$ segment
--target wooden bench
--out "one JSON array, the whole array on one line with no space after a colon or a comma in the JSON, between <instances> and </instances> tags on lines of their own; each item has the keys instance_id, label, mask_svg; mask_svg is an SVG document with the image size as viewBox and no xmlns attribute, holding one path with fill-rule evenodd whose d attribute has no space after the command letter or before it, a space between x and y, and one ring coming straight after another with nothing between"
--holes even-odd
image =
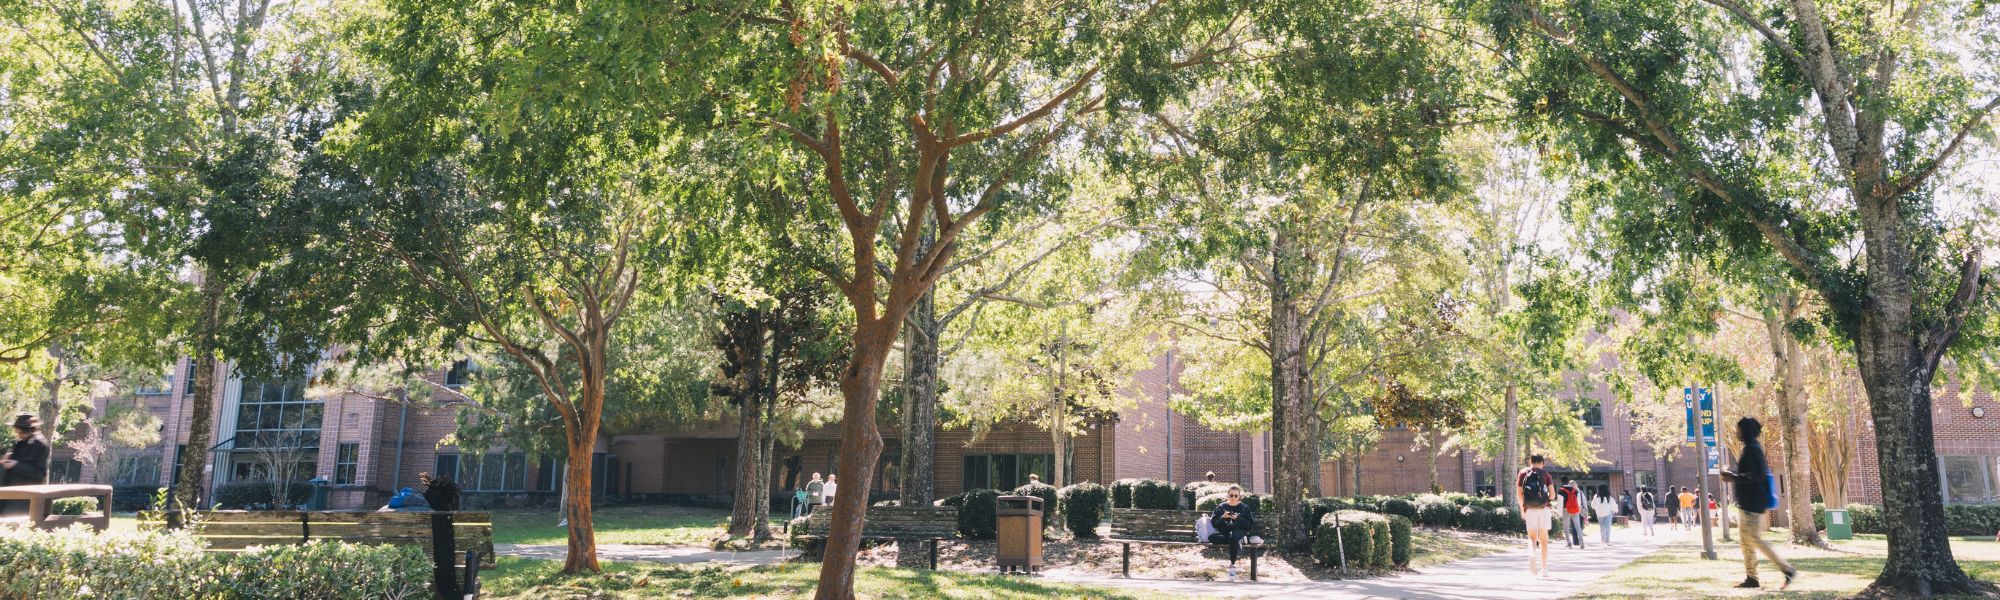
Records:
<instances>
[{"instance_id":1,"label":"wooden bench","mask_svg":"<svg viewBox=\"0 0 2000 600\"><path fill-rule=\"evenodd\" d=\"M957 507L869 507L864 518L862 540L893 540L899 542L899 550L915 546L903 543L923 541L928 543L928 563L931 570L937 570L937 541L957 537ZM831 506L816 506L808 517L802 532L791 532L794 539L814 541L824 540L829 530L833 510Z\"/></svg>"},{"instance_id":2,"label":"wooden bench","mask_svg":"<svg viewBox=\"0 0 2000 600\"><path fill-rule=\"evenodd\" d=\"M112 503L113 488L109 486L77 484L55 484L0 487L0 500L26 501L29 506L27 515L0 517L0 523L13 523L41 529L56 529L82 523L100 532L108 527ZM56 500L66 498L96 498L98 505L96 511L78 515L51 515Z\"/></svg>"},{"instance_id":3,"label":"wooden bench","mask_svg":"<svg viewBox=\"0 0 2000 600\"><path fill-rule=\"evenodd\" d=\"M359 544L419 547L433 558L434 579L440 598L476 597L479 589L478 571L495 564L490 513L474 512L277 511L210 511L198 513L199 536L207 542L207 551L237 553L254 546L289 545L318 541L335 541ZM168 513L169 526L179 527L185 521L180 513ZM457 577L462 567L463 577Z\"/></svg>"},{"instance_id":4,"label":"wooden bench","mask_svg":"<svg viewBox=\"0 0 2000 600\"><path fill-rule=\"evenodd\" d=\"M1111 536L1106 541L1122 544L1121 576L1129 577L1132 543L1151 544L1216 545L1205 541L1198 541L1195 534L1195 522L1208 513L1201 511L1142 509L1115 509L1111 509ZM1257 581L1259 557L1266 544L1251 544L1246 541L1243 545L1250 557L1250 580Z\"/></svg>"}]
</instances>

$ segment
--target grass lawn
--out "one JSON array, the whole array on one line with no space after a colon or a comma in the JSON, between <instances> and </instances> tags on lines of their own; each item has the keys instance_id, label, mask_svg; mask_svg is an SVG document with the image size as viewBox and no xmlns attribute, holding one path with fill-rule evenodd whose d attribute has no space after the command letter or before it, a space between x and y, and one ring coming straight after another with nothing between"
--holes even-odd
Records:
<instances>
[{"instance_id":1,"label":"grass lawn","mask_svg":"<svg viewBox=\"0 0 2000 600\"><path fill-rule=\"evenodd\" d=\"M1438 564L1483 556L1525 546L1525 537L1486 533L1467 532L1449 529L1437 529L1413 528L1410 568L1419 569Z\"/></svg>"},{"instance_id":2,"label":"grass lawn","mask_svg":"<svg viewBox=\"0 0 2000 600\"><path fill-rule=\"evenodd\" d=\"M1735 543L1716 542L1717 560L1701 560L1699 536L1666 547L1649 556L1619 568L1571 598L1588 600L1656 598L1755 598L1828 599L1850 595L1864 588L1878 574L1887 551L1886 542L1880 535L1858 535L1856 540L1836 542L1833 552L1783 544L1783 532L1767 535L1775 550L1802 573L1789 591L1775 591L1784 578L1768 561L1760 563L1759 574L1765 590L1734 590L1733 586L1744 577L1740 549ZM1953 538L1952 549L1961 566L1974 577L1990 581L2000 578L2000 544L1989 538Z\"/></svg>"},{"instance_id":3,"label":"grass lawn","mask_svg":"<svg viewBox=\"0 0 2000 600\"><path fill-rule=\"evenodd\" d=\"M730 512L722 509L664 506L621 506L595 509L593 513L596 541L601 544L671 545L708 546L711 540L722 534ZM557 526L559 516L554 510L532 509L504 509L493 511L495 544L566 544L567 528ZM783 518L784 514L776 514L773 518Z\"/></svg>"},{"instance_id":4,"label":"grass lawn","mask_svg":"<svg viewBox=\"0 0 2000 600\"><path fill-rule=\"evenodd\" d=\"M710 566L604 562L605 573L597 576L563 577L560 562L502 557L495 568L481 573L483 595L498 598L572 599L685 598L809 598L816 585L819 564L789 564L738 569ZM1024 600L1050 598L1118 600L1170 600L1171 595L1045 583L1020 577L884 568L864 568L857 571L856 590L860 597L888 600L901 599Z\"/></svg>"}]
</instances>

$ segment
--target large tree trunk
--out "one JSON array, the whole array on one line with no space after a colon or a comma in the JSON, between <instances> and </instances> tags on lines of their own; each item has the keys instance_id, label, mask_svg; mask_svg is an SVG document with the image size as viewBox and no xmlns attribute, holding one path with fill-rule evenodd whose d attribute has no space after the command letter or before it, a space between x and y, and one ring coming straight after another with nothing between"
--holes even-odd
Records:
<instances>
[{"instance_id":1,"label":"large tree trunk","mask_svg":"<svg viewBox=\"0 0 2000 600\"><path fill-rule=\"evenodd\" d=\"M899 503L903 506L930 506L935 500L933 459L938 396L939 341L942 327L937 318L933 294L926 294L913 307L905 337L903 394L905 402L902 418Z\"/></svg>"},{"instance_id":2,"label":"large tree trunk","mask_svg":"<svg viewBox=\"0 0 2000 600\"><path fill-rule=\"evenodd\" d=\"M1271 353L1271 391L1274 462L1273 473L1273 537L1283 548L1302 549L1308 541L1309 524L1304 521L1304 504L1312 471L1317 470L1317 447L1306 447L1314 438L1309 432L1306 360L1304 345L1305 325L1297 300L1305 286L1297 267L1302 261L1297 243L1282 226L1274 231L1270 274L1271 312L1268 337Z\"/></svg>"},{"instance_id":3,"label":"large tree trunk","mask_svg":"<svg viewBox=\"0 0 2000 600\"><path fill-rule=\"evenodd\" d=\"M887 315L858 321L853 337L854 344L849 366L841 372L839 384L844 400L839 461L840 491L836 496L815 597L819 600L849 600L854 597L853 577L864 517L867 509L869 492L874 483L875 467L884 445L876 419L876 403L886 359L892 348L903 315Z\"/></svg>"},{"instance_id":4,"label":"large tree trunk","mask_svg":"<svg viewBox=\"0 0 2000 600\"><path fill-rule=\"evenodd\" d=\"M194 385L189 402L191 412L188 423L188 437L184 451L180 457L180 476L175 485L175 509L185 508L194 509L202 506L198 500L204 474L203 468L212 442L212 420L217 354L216 332L220 327L220 307L225 289L220 274L204 271L201 289L202 309L195 334L193 357L194 367Z\"/></svg>"},{"instance_id":5,"label":"large tree trunk","mask_svg":"<svg viewBox=\"0 0 2000 600\"><path fill-rule=\"evenodd\" d=\"M1949 340L1915 336L1914 298L1911 270L1911 244L1903 238L1903 221L1897 198L1861 198L1858 203L1862 219L1867 263L1868 292L1862 307L1855 351L1874 423L1889 556L1869 591L1887 590L1920 595L1972 593L1976 588L1951 554L1942 503L1938 462L1933 444L1931 383L1939 356L1924 354L1924 343L1946 348ZM1857 185L1856 191L1876 188Z\"/></svg>"},{"instance_id":6,"label":"large tree trunk","mask_svg":"<svg viewBox=\"0 0 2000 600\"><path fill-rule=\"evenodd\" d=\"M1774 380L1777 384L1776 400L1779 418L1778 434L1790 485L1786 486L1785 503L1792 543L1827 547L1813 520L1813 511L1808 493L1811 461L1806 420L1806 391L1804 385L1805 356L1797 339L1786 330L1786 324L1800 313L1800 299L1798 293L1787 290L1773 298L1774 310L1766 312L1766 325L1773 351Z\"/></svg>"},{"instance_id":7,"label":"large tree trunk","mask_svg":"<svg viewBox=\"0 0 2000 600\"><path fill-rule=\"evenodd\" d=\"M598 423L592 417L566 427L566 445L567 455L564 494L565 498L564 515L567 526L567 552L563 573L573 574L585 571L597 572L601 571L597 558L592 517L592 466ZM584 394L602 394L601 388L595 389L586 388Z\"/></svg>"},{"instance_id":8,"label":"large tree trunk","mask_svg":"<svg viewBox=\"0 0 2000 600\"><path fill-rule=\"evenodd\" d=\"M758 450L755 481L756 485L756 502L752 512L752 540L757 541L765 541L773 538L769 521L772 492L771 480L775 442L775 431L771 407L775 404L774 400L766 403L766 408L758 441Z\"/></svg>"},{"instance_id":9,"label":"large tree trunk","mask_svg":"<svg viewBox=\"0 0 2000 600\"><path fill-rule=\"evenodd\" d=\"M739 394L739 423L736 452L736 468L734 480L731 516L727 532L731 536L752 536L758 522L757 497L759 474L759 456L763 446L764 429L762 405L766 402L762 394L754 390ZM754 377L743 377L747 381L762 381ZM746 373L754 369L746 369Z\"/></svg>"}]
</instances>

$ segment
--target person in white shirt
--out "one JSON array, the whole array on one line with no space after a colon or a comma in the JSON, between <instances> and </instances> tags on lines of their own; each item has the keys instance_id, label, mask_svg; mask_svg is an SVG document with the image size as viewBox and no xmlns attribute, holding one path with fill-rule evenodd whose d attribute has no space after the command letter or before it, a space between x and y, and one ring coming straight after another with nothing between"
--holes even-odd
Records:
<instances>
[{"instance_id":1,"label":"person in white shirt","mask_svg":"<svg viewBox=\"0 0 2000 600\"><path fill-rule=\"evenodd\" d=\"M1600 526L1601 540L1606 545L1610 545L1611 527L1618 512L1618 505L1617 501L1607 496L1600 495L1594 498L1590 504Z\"/></svg>"},{"instance_id":2,"label":"person in white shirt","mask_svg":"<svg viewBox=\"0 0 2000 600\"><path fill-rule=\"evenodd\" d=\"M822 489L822 503L829 506L833 504L835 498L837 486L837 475L828 475L825 483Z\"/></svg>"}]
</instances>

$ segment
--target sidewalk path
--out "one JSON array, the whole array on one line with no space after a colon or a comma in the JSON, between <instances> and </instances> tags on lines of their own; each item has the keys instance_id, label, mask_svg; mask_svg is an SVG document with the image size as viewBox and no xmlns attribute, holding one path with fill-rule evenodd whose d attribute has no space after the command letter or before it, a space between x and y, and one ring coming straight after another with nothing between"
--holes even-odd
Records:
<instances>
[{"instance_id":1,"label":"sidewalk path","mask_svg":"<svg viewBox=\"0 0 2000 600\"><path fill-rule=\"evenodd\" d=\"M788 553L778 550L731 551L716 551L698 547L654 545L599 544L597 550L599 559L605 561L640 561L671 564L698 563L715 561L737 566L776 564L783 561ZM495 544L495 555L538 559L563 560L566 556L568 546L562 545Z\"/></svg>"},{"instance_id":2,"label":"sidewalk path","mask_svg":"<svg viewBox=\"0 0 2000 600\"><path fill-rule=\"evenodd\" d=\"M1278 583L1246 582L1223 582L1165 579L1131 579L1050 570L1042 579L1112 588L1152 590L1191 597L1270 598L1329 600L1405 599L1410 600L1544 600L1571 595L1616 568L1651 553L1684 536L1661 528L1655 537L1639 536L1636 530L1615 530L1611 548L1599 544L1593 528L1587 549L1552 548L1550 578L1544 579L1530 575L1526 569L1527 547L1491 555L1426 567L1420 572L1375 579Z\"/></svg>"}]
</instances>

